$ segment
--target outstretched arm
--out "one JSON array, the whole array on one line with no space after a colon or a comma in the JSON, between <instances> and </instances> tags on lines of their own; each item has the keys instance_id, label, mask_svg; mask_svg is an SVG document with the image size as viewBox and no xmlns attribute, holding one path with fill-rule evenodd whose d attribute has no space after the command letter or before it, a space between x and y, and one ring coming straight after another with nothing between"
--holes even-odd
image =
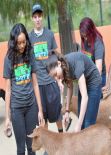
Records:
<instances>
[{"instance_id":1,"label":"outstretched arm","mask_svg":"<svg viewBox=\"0 0 111 155\"><path fill-rule=\"evenodd\" d=\"M71 87L67 88L67 92L66 105L66 111L70 110L69 109L69 105L70 105L73 93L73 80L70 84L70 86Z\"/></svg>"},{"instance_id":2,"label":"outstretched arm","mask_svg":"<svg viewBox=\"0 0 111 155\"><path fill-rule=\"evenodd\" d=\"M11 127L10 113L10 103L11 89L11 83L10 79L6 79L5 81L6 85L6 89L5 102L5 130L6 132L7 128Z\"/></svg>"},{"instance_id":3,"label":"outstretched arm","mask_svg":"<svg viewBox=\"0 0 111 155\"><path fill-rule=\"evenodd\" d=\"M67 88L67 92L66 103L66 110L65 114L63 118L63 123L64 125L69 122L69 107L73 93L73 80L70 84L70 87Z\"/></svg>"},{"instance_id":4,"label":"outstretched arm","mask_svg":"<svg viewBox=\"0 0 111 155\"><path fill-rule=\"evenodd\" d=\"M82 74L78 81L79 87L80 92L82 97L81 100L81 104L79 118L75 128L75 132L77 132L81 130L81 127L83 122L87 107L88 99L87 89L86 85L86 81L84 75L85 74Z\"/></svg>"}]
</instances>

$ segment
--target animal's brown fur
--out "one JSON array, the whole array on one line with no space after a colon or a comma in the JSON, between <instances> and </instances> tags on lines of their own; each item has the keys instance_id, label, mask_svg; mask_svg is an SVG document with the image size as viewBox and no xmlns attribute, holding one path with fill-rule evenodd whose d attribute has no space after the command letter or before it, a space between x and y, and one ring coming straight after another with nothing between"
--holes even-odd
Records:
<instances>
[{"instance_id":1,"label":"animal's brown fur","mask_svg":"<svg viewBox=\"0 0 111 155\"><path fill-rule=\"evenodd\" d=\"M107 99L101 100L101 101L99 110L97 119L97 123L100 123L105 125L111 129L111 118L110 120L111 114L111 95L106 98Z\"/></svg>"},{"instance_id":2,"label":"animal's brown fur","mask_svg":"<svg viewBox=\"0 0 111 155\"><path fill-rule=\"evenodd\" d=\"M78 133L56 133L48 130L43 127L36 128L31 135L28 136L33 137L32 148L35 151L41 148L42 147L45 149L48 154L49 155L111 155L111 132L106 126L98 124L97 124L85 129Z\"/></svg>"}]
</instances>

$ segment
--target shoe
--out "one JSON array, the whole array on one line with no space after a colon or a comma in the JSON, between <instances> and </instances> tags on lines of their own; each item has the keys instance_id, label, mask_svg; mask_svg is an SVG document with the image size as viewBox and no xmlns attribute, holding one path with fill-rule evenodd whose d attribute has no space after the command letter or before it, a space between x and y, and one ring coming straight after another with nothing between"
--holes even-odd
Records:
<instances>
[{"instance_id":1,"label":"shoe","mask_svg":"<svg viewBox=\"0 0 111 155\"><path fill-rule=\"evenodd\" d=\"M65 126L65 129L67 132L72 122L72 118L69 118L69 121L67 122Z\"/></svg>"}]
</instances>

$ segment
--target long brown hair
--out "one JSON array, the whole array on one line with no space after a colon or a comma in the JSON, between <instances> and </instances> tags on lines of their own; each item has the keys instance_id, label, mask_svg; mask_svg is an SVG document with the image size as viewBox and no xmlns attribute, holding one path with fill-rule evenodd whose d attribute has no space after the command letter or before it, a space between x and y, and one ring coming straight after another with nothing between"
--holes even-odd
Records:
<instances>
[{"instance_id":1,"label":"long brown hair","mask_svg":"<svg viewBox=\"0 0 111 155\"><path fill-rule=\"evenodd\" d=\"M66 84L69 88L71 81L69 74L69 64L68 64L66 59L65 59L64 55L61 55L63 54L56 52L58 51L51 51L49 54L49 56L46 67L48 72L48 73L58 65L58 61L62 62L61 63L61 66L63 71L63 75L64 79L63 78L63 83L67 83Z\"/></svg>"}]
</instances>

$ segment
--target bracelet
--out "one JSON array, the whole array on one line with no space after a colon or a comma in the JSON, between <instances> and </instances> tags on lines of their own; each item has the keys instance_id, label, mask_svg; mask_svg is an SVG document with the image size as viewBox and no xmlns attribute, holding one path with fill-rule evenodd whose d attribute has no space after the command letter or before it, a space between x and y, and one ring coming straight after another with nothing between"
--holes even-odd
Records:
<instances>
[{"instance_id":1,"label":"bracelet","mask_svg":"<svg viewBox=\"0 0 111 155\"><path fill-rule=\"evenodd\" d=\"M68 110L64 111L69 113L71 111Z\"/></svg>"}]
</instances>

